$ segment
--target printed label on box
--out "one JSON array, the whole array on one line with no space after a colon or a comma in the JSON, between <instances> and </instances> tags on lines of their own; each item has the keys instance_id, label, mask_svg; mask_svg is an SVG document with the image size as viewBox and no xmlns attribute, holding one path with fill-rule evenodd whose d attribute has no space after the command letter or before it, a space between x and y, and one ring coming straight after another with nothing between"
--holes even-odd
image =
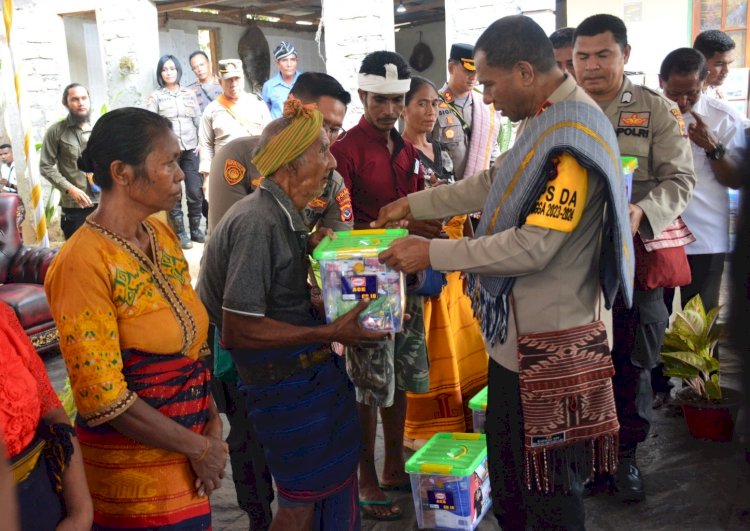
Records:
<instances>
[{"instance_id":1,"label":"printed label on box","mask_svg":"<svg viewBox=\"0 0 750 531\"><path fill-rule=\"evenodd\" d=\"M365 297L375 300L378 296L377 283L377 275L360 275L356 276L341 276L341 286L342 300L359 300Z\"/></svg>"},{"instance_id":2,"label":"printed label on box","mask_svg":"<svg viewBox=\"0 0 750 531\"><path fill-rule=\"evenodd\" d=\"M429 508L452 511L456 510L453 494L449 492L439 491L427 491Z\"/></svg>"}]
</instances>

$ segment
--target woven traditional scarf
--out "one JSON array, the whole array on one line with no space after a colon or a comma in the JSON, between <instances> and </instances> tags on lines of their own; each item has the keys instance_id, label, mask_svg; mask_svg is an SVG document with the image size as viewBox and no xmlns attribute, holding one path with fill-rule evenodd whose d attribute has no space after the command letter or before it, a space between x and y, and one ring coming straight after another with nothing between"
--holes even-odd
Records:
<instances>
[{"instance_id":1,"label":"woven traditional scarf","mask_svg":"<svg viewBox=\"0 0 750 531\"><path fill-rule=\"evenodd\" d=\"M475 237L498 233L511 228L522 226L545 187L553 157L563 152L569 153L584 167L600 176L605 182L608 209L602 236L600 275L606 306L610 308L619 289L622 288L626 304L630 307L632 300L634 264L633 240L630 233L628 209L617 141L612 126L602 112L588 104L572 101L566 101L552 105L538 116L529 120L523 133L495 171L494 178ZM498 340L502 343L507 339L508 298L516 278L469 274L468 290L476 317L480 320L484 337L493 346Z\"/></svg>"},{"instance_id":2,"label":"woven traditional scarf","mask_svg":"<svg viewBox=\"0 0 750 531\"><path fill-rule=\"evenodd\" d=\"M290 124L268 142L265 147L258 152L251 161L263 176L270 176L281 166L297 158L319 137L323 121L323 115L316 109L314 104L303 105L300 100L290 96L285 103L283 117L292 119Z\"/></svg>"}]
</instances>

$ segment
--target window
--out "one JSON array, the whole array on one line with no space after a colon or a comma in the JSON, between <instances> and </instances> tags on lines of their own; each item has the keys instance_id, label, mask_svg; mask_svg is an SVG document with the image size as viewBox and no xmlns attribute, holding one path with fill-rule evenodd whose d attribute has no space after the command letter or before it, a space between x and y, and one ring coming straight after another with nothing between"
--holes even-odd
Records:
<instances>
[{"instance_id":1,"label":"window","mask_svg":"<svg viewBox=\"0 0 750 531\"><path fill-rule=\"evenodd\" d=\"M206 53L212 66L212 72L218 72L218 66L217 61L218 61L216 29L198 28L198 39L199 49Z\"/></svg>"},{"instance_id":2,"label":"window","mask_svg":"<svg viewBox=\"0 0 750 531\"><path fill-rule=\"evenodd\" d=\"M719 29L727 33L736 43L736 60L733 66L742 68L748 64L748 41L747 37L748 19L748 0L695 0L693 4L693 40L700 32L710 29Z\"/></svg>"}]
</instances>

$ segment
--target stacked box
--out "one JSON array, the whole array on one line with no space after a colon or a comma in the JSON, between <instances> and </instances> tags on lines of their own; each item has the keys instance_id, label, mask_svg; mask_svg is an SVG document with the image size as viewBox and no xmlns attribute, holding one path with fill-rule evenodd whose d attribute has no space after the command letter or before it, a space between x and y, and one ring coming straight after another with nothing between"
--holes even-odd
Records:
<instances>
[{"instance_id":1,"label":"stacked box","mask_svg":"<svg viewBox=\"0 0 750 531\"><path fill-rule=\"evenodd\" d=\"M417 522L420 529L442 529L464 531L474 530L491 506L490 484L487 463L486 438L484 434L474 433L437 433L407 461L405 469L410 475Z\"/></svg>"},{"instance_id":2,"label":"stacked box","mask_svg":"<svg viewBox=\"0 0 750 531\"><path fill-rule=\"evenodd\" d=\"M622 171L626 190L626 197L629 201L632 196L632 191L633 175L638 166L638 161L636 157L630 156L621 156Z\"/></svg>"},{"instance_id":3,"label":"stacked box","mask_svg":"<svg viewBox=\"0 0 750 531\"><path fill-rule=\"evenodd\" d=\"M473 431L477 433L485 433L485 426L487 403L487 398L488 388L486 386L476 394L469 402L469 407L472 411L473 419Z\"/></svg>"},{"instance_id":4,"label":"stacked box","mask_svg":"<svg viewBox=\"0 0 750 531\"><path fill-rule=\"evenodd\" d=\"M403 274L394 270L379 262L378 255L394 240L408 235L407 229L375 229L371 230L343 231L336 232L335 238L325 237L313 252L313 256L319 263L323 297L326 318L329 323L351 310L363 299L370 300L369 306L360 314L360 321L363 327L378 331L393 333L401 332L405 302L405 286Z\"/></svg>"}]
</instances>

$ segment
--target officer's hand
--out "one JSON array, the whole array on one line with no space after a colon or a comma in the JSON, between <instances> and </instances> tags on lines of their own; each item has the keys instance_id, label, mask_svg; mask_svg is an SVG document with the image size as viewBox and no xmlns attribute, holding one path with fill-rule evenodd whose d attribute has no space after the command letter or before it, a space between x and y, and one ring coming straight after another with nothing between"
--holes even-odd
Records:
<instances>
[{"instance_id":1,"label":"officer's hand","mask_svg":"<svg viewBox=\"0 0 750 531\"><path fill-rule=\"evenodd\" d=\"M94 205L85 192L75 187L70 187L66 192L80 207L84 208L89 207Z\"/></svg>"},{"instance_id":2,"label":"officer's hand","mask_svg":"<svg viewBox=\"0 0 750 531\"><path fill-rule=\"evenodd\" d=\"M415 273L430 267L429 248L430 244L429 240L418 236L408 236L410 237L401 238L394 240L386 250L381 252L378 256L379 260L395 270L407 273Z\"/></svg>"},{"instance_id":3,"label":"officer's hand","mask_svg":"<svg viewBox=\"0 0 750 531\"><path fill-rule=\"evenodd\" d=\"M406 222L403 226L408 229L411 235L419 236L430 239L436 238L441 236L443 229L442 221L436 220L405 220Z\"/></svg>"},{"instance_id":4,"label":"officer's hand","mask_svg":"<svg viewBox=\"0 0 750 531\"><path fill-rule=\"evenodd\" d=\"M329 325L332 329L331 336L334 341L350 346L362 343L384 341L388 336L388 334L367 329L362 326L360 322L360 315L369 304L369 300L363 299L351 310L338 318Z\"/></svg>"},{"instance_id":5,"label":"officer's hand","mask_svg":"<svg viewBox=\"0 0 750 531\"><path fill-rule=\"evenodd\" d=\"M690 140L703 149L709 151L713 150L717 147L718 142L704 121L694 112L690 111L696 122L688 126L688 136Z\"/></svg>"},{"instance_id":6,"label":"officer's hand","mask_svg":"<svg viewBox=\"0 0 750 531\"><path fill-rule=\"evenodd\" d=\"M642 208L637 205L633 204L629 204L629 214L631 233L633 237L636 234L643 218L644 214Z\"/></svg>"},{"instance_id":7,"label":"officer's hand","mask_svg":"<svg viewBox=\"0 0 750 531\"><path fill-rule=\"evenodd\" d=\"M370 223L370 227L375 228L380 228L388 226L402 226L401 222L411 215L410 208L408 200L405 196L395 201L388 204L380 209L378 218Z\"/></svg>"}]
</instances>

